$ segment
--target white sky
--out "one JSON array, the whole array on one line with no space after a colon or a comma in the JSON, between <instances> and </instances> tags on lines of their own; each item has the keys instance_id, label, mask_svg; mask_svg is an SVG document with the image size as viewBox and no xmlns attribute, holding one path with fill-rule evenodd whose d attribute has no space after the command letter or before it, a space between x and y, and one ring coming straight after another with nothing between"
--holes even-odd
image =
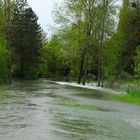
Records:
<instances>
[{"instance_id":1,"label":"white sky","mask_svg":"<svg viewBox=\"0 0 140 140\"><path fill-rule=\"evenodd\" d=\"M49 30L48 32L49 27L48 26L54 23L53 20L52 11L55 5L55 3L59 3L58 4L62 2L64 0L27 0L29 5L30 5L35 12L39 18L39 21L38 21L41 25L41 26L45 31L46 32L49 34Z\"/></svg>"}]
</instances>

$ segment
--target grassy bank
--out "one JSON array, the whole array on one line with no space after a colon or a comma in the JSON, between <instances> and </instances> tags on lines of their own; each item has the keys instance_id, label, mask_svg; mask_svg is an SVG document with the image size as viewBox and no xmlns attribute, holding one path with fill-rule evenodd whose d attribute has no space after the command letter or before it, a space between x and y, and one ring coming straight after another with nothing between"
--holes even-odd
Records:
<instances>
[{"instance_id":1,"label":"grassy bank","mask_svg":"<svg viewBox=\"0 0 140 140\"><path fill-rule=\"evenodd\" d=\"M121 101L134 104L139 105L140 105L140 90L130 90L132 91L128 91L128 93L124 95L111 95L111 98Z\"/></svg>"},{"instance_id":2,"label":"grassy bank","mask_svg":"<svg viewBox=\"0 0 140 140\"><path fill-rule=\"evenodd\" d=\"M140 105L140 89L139 84L140 86L140 82L139 78L129 77L131 76L127 76L124 78L117 79L115 78L109 79L106 81L105 82L105 87L108 88L118 91L123 91L125 92L126 90L127 94L119 94L115 95L117 94L110 95L111 99L115 99L120 101L134 104Z\"/></svg>"}]
</instances>

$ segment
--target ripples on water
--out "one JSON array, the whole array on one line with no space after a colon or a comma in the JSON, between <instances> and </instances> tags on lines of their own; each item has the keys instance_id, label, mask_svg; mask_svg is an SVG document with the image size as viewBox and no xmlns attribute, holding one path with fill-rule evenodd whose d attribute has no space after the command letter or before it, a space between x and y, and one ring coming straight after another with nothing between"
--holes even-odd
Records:
<instances>
[{"instance_id":1,"label":"ripples on water","mask_svg":"<svg viewBox=\"0 0 140 140\"><path fill-rule=\"evenodd\" d=\"M126 140L140 140L140 109L139 107L115 101L111 101L105 98L104 98L103 94L96 91L78 88L73 88L54 84L45 80L40 80L36 81L16 81L10 86L4 86L0 91L0 140Z\"/></svg>"}]
</instances>

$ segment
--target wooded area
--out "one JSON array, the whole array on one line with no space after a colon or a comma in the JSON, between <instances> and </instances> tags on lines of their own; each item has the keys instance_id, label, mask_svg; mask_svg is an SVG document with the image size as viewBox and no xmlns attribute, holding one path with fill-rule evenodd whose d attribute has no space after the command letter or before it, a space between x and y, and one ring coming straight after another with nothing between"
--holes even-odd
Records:
<instances>
[{"instance_id":1,"label":"wooded area","mask_svg":"<svg viewBox=\"0 0 140 140\"><path fill-rule=\"evenodd\" d=\"M37 15L36 15L32 9L28 6L27 1L23 0L16 1L6 0L5 0L0 2L1 4L1 8L0 6L1 12L1 20L0 24L1 24L0 28L1 32L1 39L0 43L1 47L1 51L0 55L1 59L0 72L1 70L0 77L1 81L7 81L7 80L11 83L12 78L16 78L31 79L36 79L39 71L39 66L42 61L42 34L42 30L39 24L37 23L38 19Z\"/></svg>"},{"instance_id":2,"label":"wooded area","mask_svg":"<svg viewBox=\"0 0 140 140\"><path fill-rule=\"evenodd\" d=\"M28 4L26 0L18 0L14 1L10 0L0 0L0 82L9 81L10 83L12 78L35 79L42 77L50 78L54 80L75 81L84 85L88 82L94 81L98 81L98 86L104 86L104 81L110 79L112 82L118 79L139 79L140 73L140 13L140 3L136 1L123 0L123 4L119 7L118 0L65 0L62 5L55 7L53 12L55 19L56 25L52 37L45 40L43 31L38 23L38 18L32 9Z\"/></svg>"},{"instance_id":3,"label":"wooded area","mask_svg":"<svg viewBox=\"0 0 140 140\"><path fill-rule=\"evenodd\" d=\"M140 4L139 0L62 0L62 3L58 0L53 10L52 14L47 17L47 13L55 0L0 0L0 140L140 140ZM51 16L53 16L54 20L47 33L42 28L44 22L51 22ZM42 13L45 17L41 21ZM35 13L38 12L39 17ZM50 32L52 33L49 37Z\"/></svg>"}]
</instances>

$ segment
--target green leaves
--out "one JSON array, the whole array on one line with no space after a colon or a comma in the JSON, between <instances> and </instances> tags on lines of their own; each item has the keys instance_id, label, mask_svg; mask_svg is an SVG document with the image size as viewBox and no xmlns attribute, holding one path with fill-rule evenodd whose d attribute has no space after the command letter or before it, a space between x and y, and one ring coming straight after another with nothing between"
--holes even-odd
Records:
<instances>
[{"instance_id":1,"label":"green leaves","mask_svg":"<svg viewBox=\"0 0 140 140\"><path fill-rule=\"evenodd\" d=\"M8 55L7 56L8 52L6 48L6 41L3 35L1 33L0 36L0 82L6 81L7 79L8 74L7 76L8 72L7 63L7 58L9 57L7 57Z\"/></svg>"},{"instance_id":2,"label":"green leaves","mask_svg":"<svg viewBox=\"0 0 140 140\"><path fill-rule=\"evenodd\" d=\"M42 31L40 26L37 22L38 18L37 16L32 9L33 8L27 7L26 3L25 3L21 1L20 5L17 5L17 7L14 12L13 17L12 35L11 40L11 45L14 51L12 52L13 54L13 58L16 62L14 63L18 66L15 72L16 75L21 78L32 79L32 78L35 79L38 75L39 71L39 67L41 63L42 59L42 41L43 43L42 36Z\"/></svg>"},{"instance_id":3,"label":"green leaves","mask_svg":"<svg viewBox=\"0 0 140 140\"><path fill-rule=\"evenodd\" d=\"M75 0L77 1L71 0L65 0L63 4L64 5L59 6L54 10L56 22L59 25L56 34L58 41L56 44L51 45L54 38L53 36L50 42L49 40L49 46L53 46L52 51L55 47L55 58L60 58L59 61L55 61L55 65L56 69L59 69L57 65L57 64L61 62L61 69L67 67L71 70L70 71L69 75L75 79L76 80L79 76L81 80L82 79L87 79L88 75L95 75L97 76L98 67L99 47L101 39L102 27L102 21L104 14L105 9L104 6L103 0L98 1L94 0ZM116 12L116 7L114 3L114 0L112 1L109 0L107 7L106 27L105 34L105 38L107 38L111 37L113 30L114 32L115 26L115 20L114 15ZM47 49L52 53L50 48ZM59 43L59 48L57 44L57 43ZM54 58L50 56L50 58L54 59ZM63 65L62 63L61 61L63 61Z\"/></svg>"},{"instance_id":4,"label":"green leaves","mask_svg":"<svg viewBox=\"0 0 140 140\"><path fill-rule=\"evenodd\" d=\"M4 34L5 21L3 8L3 4L1 0L0 1L0 82L3 82L7 80L8 69L7 68L7 60L8 52L6 48L6 40Z\"/></svg>"},{"instance_id":5,"label":"green leaves","mask_svg":"<svg viewBox=\"0 0 140 140\"><path fill-rule=\"evenodd\" d=\"M135 70L136 74L140 75L140 46L138 46L136 50L136 54L134 58L135 66Z\"/></svg>"}]
</instances>

